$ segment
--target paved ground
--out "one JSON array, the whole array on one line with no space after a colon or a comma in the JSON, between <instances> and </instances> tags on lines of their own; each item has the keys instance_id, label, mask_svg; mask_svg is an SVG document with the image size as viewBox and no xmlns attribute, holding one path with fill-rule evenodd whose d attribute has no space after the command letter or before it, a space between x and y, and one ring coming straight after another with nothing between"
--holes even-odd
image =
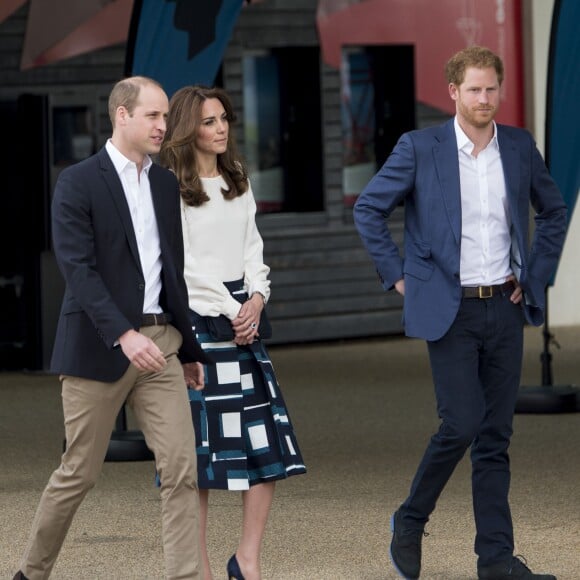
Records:
<instances>
[{"instance_id":1,"label":"paved ground","mask_svg":"<svg viewBox=\"0 0 580 580\"><path fill-rule=\"evenodd\" d=\"M388 517L406 495L411 478L429 437L437 425L425 348L423 342L396 337L392 338L271 348L271 354L289 405L309 472L279 484L264 547L263 564L264 580L371 580L396 577L388 561ZM517 551L525 555L531 567L555 573L560 580L580 580L580 413L516 416L511 453L513 470L511 502L516 529ZM53 579L163 579L158 498L152 462L105 463L102 476L79 510L53 574ZM0 373L0 453L3 475L0 481L0 579L8 579L17 568L38 498L61 453L63 434L59 389L56 378L40 374ZM475 579L475 569L468 461L462 462L448 485L428 526L429 536L424 541L424 579ZM240 517L240 498L236 493L218 492L211 497L210 543L216 579L225 578L225 563L236 547ZM554 381L559 384L580 383L580 327L556 329L555 334L562 349L553 349ZM537 385L541 379L539 356L542 348L540 329L527 329L523 385Z\"/></svg>"}]
</instances>

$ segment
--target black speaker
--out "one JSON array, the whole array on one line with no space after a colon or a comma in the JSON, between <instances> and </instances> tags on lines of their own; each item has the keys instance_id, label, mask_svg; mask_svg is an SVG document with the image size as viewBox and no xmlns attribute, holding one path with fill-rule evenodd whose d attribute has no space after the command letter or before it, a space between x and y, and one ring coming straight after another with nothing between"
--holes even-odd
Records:
<instances>
[{"instance_id":1,"label":"black speaker","mask_svg":"<svg viewBox=\"0 0 580 580\"><path fill-rule=\"evenodd\" d=\"M11 140L3 140L0 152L3 163L3 175L0 184L0 269L0 369L10 370L23 369L37 370L42 368L42 326L40 281L41 253L48 248L49 228L49 192L48 101L47 96L23 95L16 100L0 102L0 120L8 134L15 137Z\"/></svg>"}]
</instances>

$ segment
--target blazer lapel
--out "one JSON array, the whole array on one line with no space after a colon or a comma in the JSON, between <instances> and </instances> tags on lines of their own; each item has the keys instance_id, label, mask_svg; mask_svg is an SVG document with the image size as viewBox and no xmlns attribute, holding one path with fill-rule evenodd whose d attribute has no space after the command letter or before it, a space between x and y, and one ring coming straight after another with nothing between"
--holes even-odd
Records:
<instances>
[{"instance_id":1,"label":"blazer lapel","mask_svg":"<svg viewBox=\"0 0 580 580\"><path fill-rule=\"evenodd\" d=\"M433 148L433 152L436 170L438 177L442 195L448 216L449 221L455 240L459 245L461 237L461 201L459 175L459 166L457 146L452 119L442 126L440 133L436 137L436 142Z\"/></svg>"},{"instance_id":2,"label":"blazer lapel","mask_svg":"<svg viewBox=\"0 0 580 580\"><path fill-rule=\"evenodd\" d=\"M504 175L506 190L511 217L511 254L510 263L513 271L517 278L521 281L522 270L525 266L527 241L527 223L528 215L527 207L529 202L526 202L526 210L520 211L519 199L520 179L520 164L518 149L512 138L505 132L501 126L497 124L498 142Z\"/></svg>"},{"instance_id":3,"label":"blazer lapel","mask_svg":"<svg viewBox=\"0 0 580 580\"><path fill-rule=\"evenodd\" d=\"M99 153L99 157L101 173L116 206L125 231L128 243L132 254L140 270L141 265L135 233L127 201L120 179L114 166L104 147Z\"/></svg>"},{"instance_id":4,"label":"blazer lapel","mask_svg":"<svg viewBox=\"0 0 580 580\"><path fill-rule=\"evenodd\" d=\"M165 246L165 234L164 219L167 196L158 177L159 175L155 163L149 171L149 179L152 199L157 225L158 233L160 241L160 248L163 254Z\"/></svg>"},{"instance_id":5,"label":"blazer lapel","mask_svg":"<svg viewBox=\"0 0 580 580\"><path fill-rule=\"evenodd\" d=\"M497 125L498 135L498 140L507 193L511 212L512 222L517 227L519 227L518 202L518 195L520 184L520 164L518 150L513 140L503 129L500 125Z\"/></svg>"}]
</instances>

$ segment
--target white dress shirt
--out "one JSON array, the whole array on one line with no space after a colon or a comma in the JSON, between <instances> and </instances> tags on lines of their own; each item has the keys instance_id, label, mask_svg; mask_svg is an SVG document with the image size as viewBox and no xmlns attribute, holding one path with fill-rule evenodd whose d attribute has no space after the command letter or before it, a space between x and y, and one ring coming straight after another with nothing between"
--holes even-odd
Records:
<instances>
[{"instance_id":1,"label":"white dress shirt","mask_svg":"<svg viewBox=\"0 0 580 580\"><path fill-rule=\"evenodd\" d=\"M459 163L462 219L460 259L460 277L462 286L473 286L502 284L512 272L510 267L511 229L511 217L506 192L505 180L497 137L497 128L494 122L494 134L488 145L475 158L472 154L474 145L461 128L455 117L455 130L457 141Z\"/></svg>"},{"instance_id":2,"label":"white dress shirt","mask_svg":"<svg viewBox=\"0 0 580 580\"><path fill-rule=\"evenodd\" d=\"M106 149L113 163L121 181L129 208L137 242L138 250L145 282L145 293L142 313L162 313L159 303L159 298L162 285L161 276L162 267L159 236L148 175L152 162L150 158L146 155L140 175L138 175L137 165L122 154L109 139L106 144Z\"/></svg>"}]
</instances>

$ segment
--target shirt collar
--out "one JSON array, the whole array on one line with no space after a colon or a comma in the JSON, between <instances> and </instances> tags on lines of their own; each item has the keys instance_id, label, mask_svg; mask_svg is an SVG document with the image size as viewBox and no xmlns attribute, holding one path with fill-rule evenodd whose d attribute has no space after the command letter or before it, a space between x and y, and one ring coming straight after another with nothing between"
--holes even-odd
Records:
<instances>
[{"instance_id":1,"label":"shirt collar","mask_svg":"<svg viewBox=\"0 0 580 580\"><path fill-rule=\"evenodd\" d=\"M457 144L458 151L464 150L470 155L474 145L465 133L460 126L456 116L454 119L454 126ZM494 120L493 123L493 135L488 147L492 147L497 150L499 150L499 147L497 137L497 126Z\"/></svg>"},{"instance_id":2,"label":"shirt collar","mask_svg":"<svg viewBox=\"0 0 580 580\"><path fill-rule=\"evenodd\" d=\"M106 150L109 155L118 174L122 174L128 165L136 166L136 164L121 153L112 142L112 140L108 139L105 145ZM148 174L149 170L152 165L152 161L150 157L146 155L143 162L143 170Z\"/></svg>"}]
</instances>

